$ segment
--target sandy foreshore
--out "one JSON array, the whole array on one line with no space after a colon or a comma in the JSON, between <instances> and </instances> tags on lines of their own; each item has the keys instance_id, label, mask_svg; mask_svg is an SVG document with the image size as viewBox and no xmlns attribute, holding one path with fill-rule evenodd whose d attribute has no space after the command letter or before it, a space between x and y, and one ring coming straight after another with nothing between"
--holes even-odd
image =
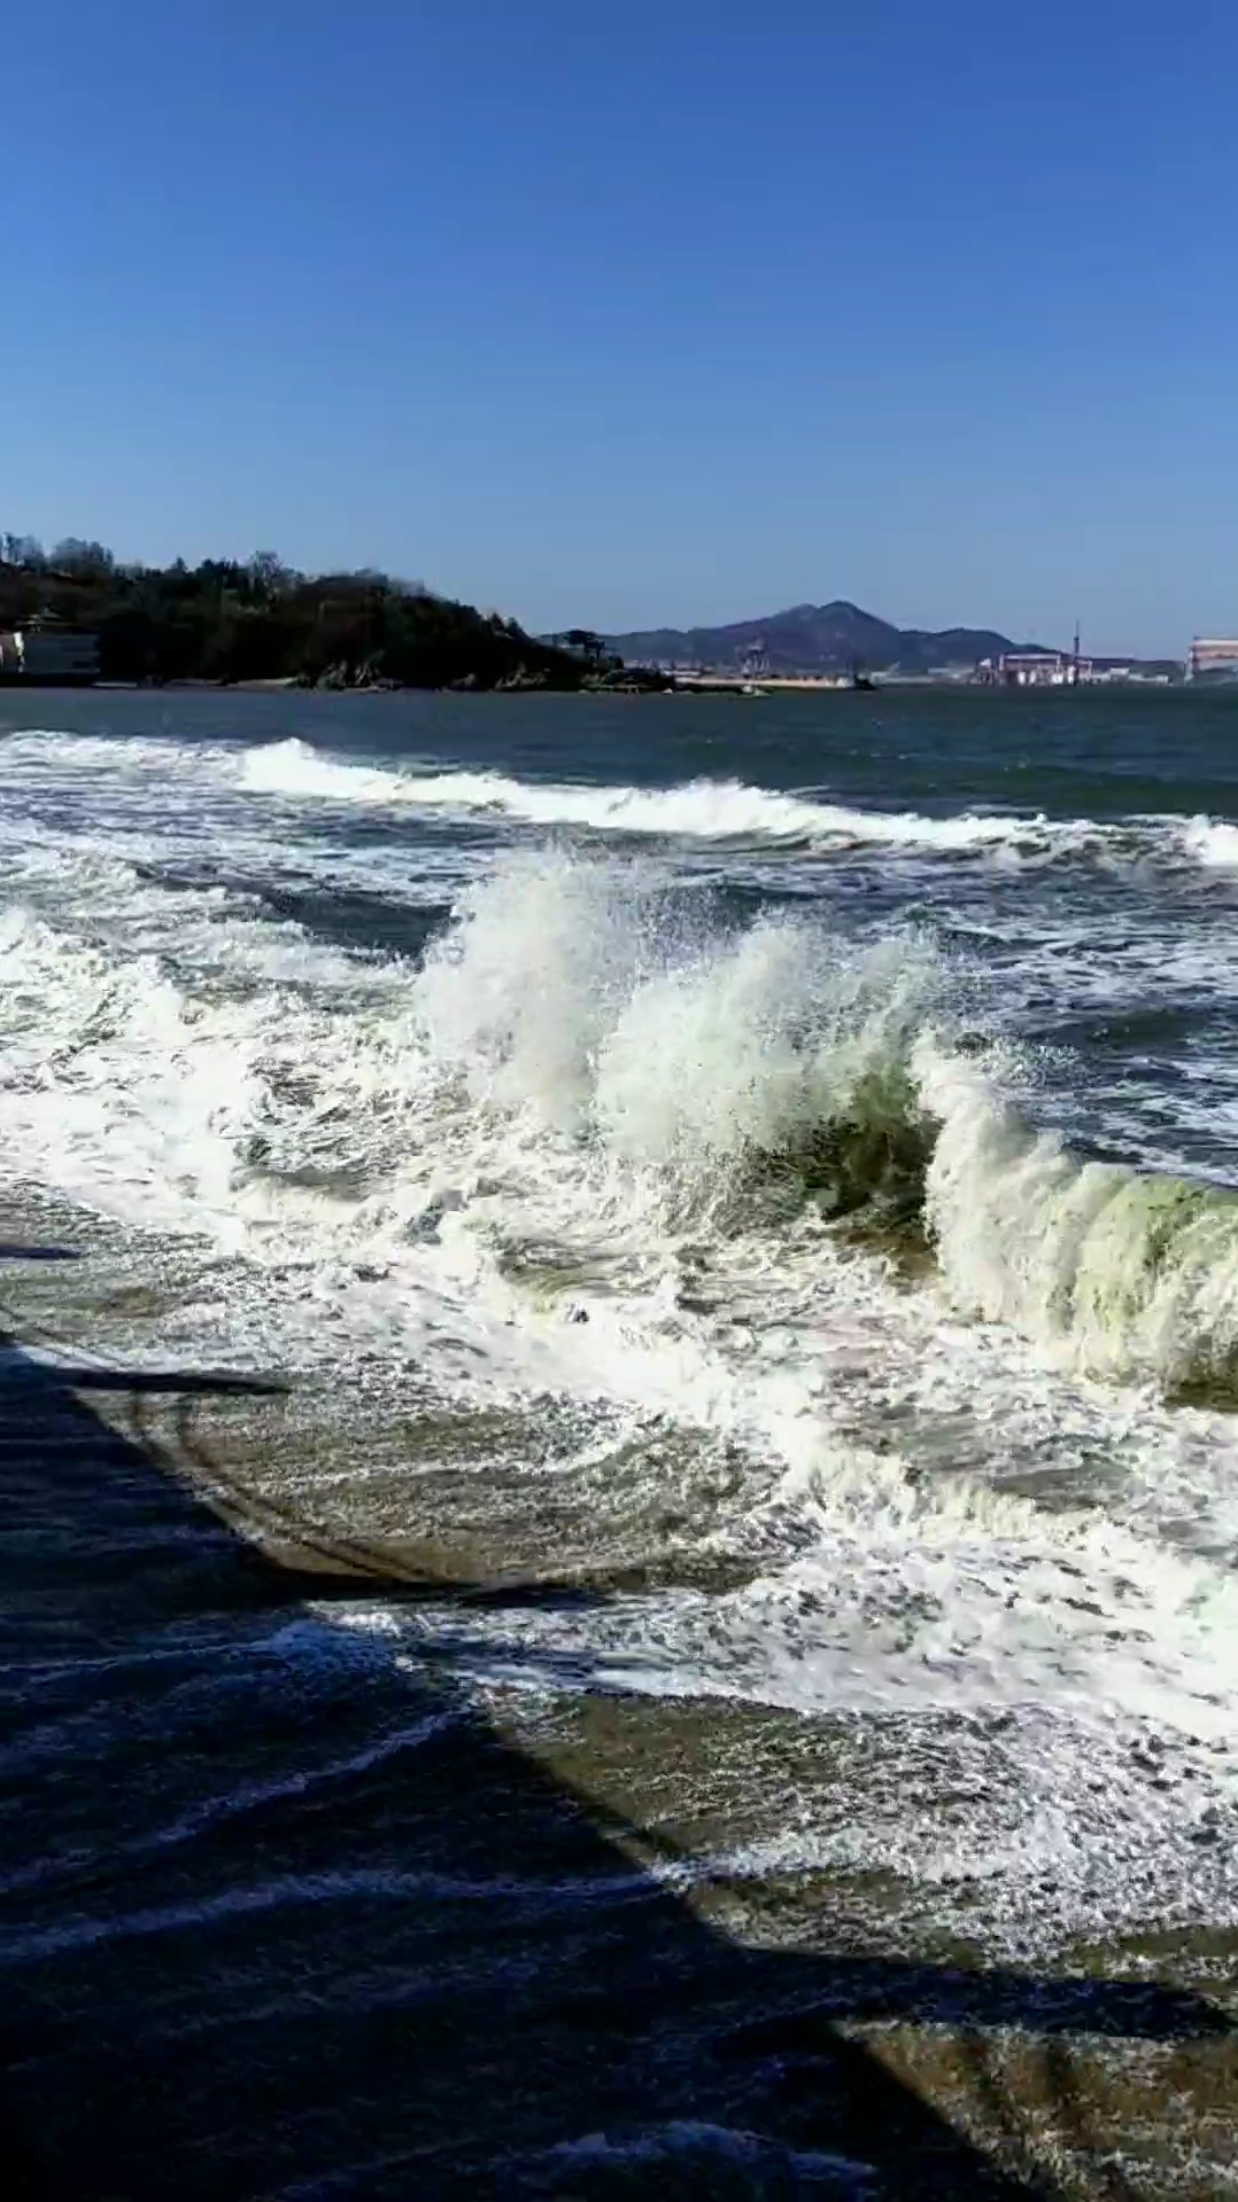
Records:
<instances>
[{"instance_id":1,"label":"sandy foreshore","mask_svg":"<svg viewBox=\"0 0 1238 2202\"><path fill-rule=\"evenodd\" d=\"M0 2094L21 2194L160 2196L577 2194L1214 2197L1238 2171L1238 2038L1229 2028L1231 1939L1157 1936L1039 1970L991 1966L962 1951L907 1944L891 1891L832 1876L728 1868L752 1830L735 1820L749 1797L830 1782L831 1737L790 1714L563 1687L554 1697L471 1681L468 1616L512 1600L606 1597L606 1585L513 1567L426 1529L413 1422L341 1418L328 1378L286 1386L277 1370L215 1372L168 1350L176 1282L116 1227L31 1197L0 1214L0 1461L5 1482L0 1572L5 1728L0 1943L7 2016Z\"/></svg>"}]
</instances>

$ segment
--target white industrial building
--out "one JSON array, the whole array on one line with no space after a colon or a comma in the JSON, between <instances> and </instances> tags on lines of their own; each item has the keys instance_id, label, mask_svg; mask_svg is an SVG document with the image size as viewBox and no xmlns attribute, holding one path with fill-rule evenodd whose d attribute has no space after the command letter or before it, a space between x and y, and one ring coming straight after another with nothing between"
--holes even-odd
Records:
<instances>
[{"instance_id":1,"label":"white industrial building","mask_svg":"<svg viewBox=\"0 0 1238 2202\"><path fill-rule=\"evenodd\" d=\"M0 679L56 686L90 685L98 680L100 671L99 640L96 633L74 629L50 615L38 615L13 630L0 631Z\"/></svg>"}]
</instances>

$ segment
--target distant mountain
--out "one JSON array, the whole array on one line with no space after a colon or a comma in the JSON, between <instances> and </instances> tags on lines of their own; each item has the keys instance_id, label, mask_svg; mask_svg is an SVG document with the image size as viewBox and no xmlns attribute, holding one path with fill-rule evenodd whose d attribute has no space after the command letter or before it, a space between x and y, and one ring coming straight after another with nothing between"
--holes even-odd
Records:
<instances>
[{"instance_id":1,"label":"distant mountain","mask_svg":"<svg viewBox=\"0 0 1238 2202\"><path fill-rule=\"evenodd\" d=\"M821 606L801 605L761 618L713 628L667 629L607 636L604 644L627 661L671 665L696 665L722 670L738 670L751 653L760 652L771 673L844 673L857 661L867 669L919 674L947 665L968 664L1030 644L1017 644L997 632L959 627L942 631L902 630L844 600Z\"/></svg>"}]
</instances>

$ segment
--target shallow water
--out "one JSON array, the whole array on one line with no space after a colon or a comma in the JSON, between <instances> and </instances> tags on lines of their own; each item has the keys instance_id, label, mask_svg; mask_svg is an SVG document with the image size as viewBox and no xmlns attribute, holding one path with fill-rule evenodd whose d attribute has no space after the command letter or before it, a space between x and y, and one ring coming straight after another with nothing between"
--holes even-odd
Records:
<instances>
[{"instance_id":1,"label":"shallow water","mask_svg":"<svg viewBox=\"0 0 1238 2202\"><path fill-rule=\"evenodd\" d=\"M432 1672L536 1755L548 1736L631 1823L673 1831L677 1890L729 1889L742 1936L819 1948L825 1892L886 1949L1057 1964L1072 1951L1187 1947L1238 1927L1235 1593L1238 1335L1237 707L1224 697L827 696L778 699L342 699L106 694L0 701L0 1123L16 1240L66 1239L87 1264L16 1265L11 1319L36 1356L278 1377L291 1403L232 1418L219 1445L171 1448L174 1465L274 1556L419 1584L418 1598L335 1595L304 1622L352 1674Z\"/></svg>"}]
</instances>

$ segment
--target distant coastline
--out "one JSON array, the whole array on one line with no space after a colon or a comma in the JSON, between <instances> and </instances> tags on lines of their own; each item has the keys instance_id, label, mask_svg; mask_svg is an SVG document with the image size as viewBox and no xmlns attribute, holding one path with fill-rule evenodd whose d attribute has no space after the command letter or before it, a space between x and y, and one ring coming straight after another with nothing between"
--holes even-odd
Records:
<instances>
[{"instance_id":1,"label":"distant coastline","mask_svg":"<svg viewBox=\"0 0 1238 2202\"><path fill-rule=\"evenodd\" d=\"M308 575L287 566L272 553L258 553L247 561L206 560L192 568L181 559L166 567L123 564L102 544L70 538L46 554L36 541L12 535L0 538L0 636L13 638L12 664L22 664L21 637L29 631L91 638L94 675L102 684L289 687L358 693L407 688L474 692L583 691L657 692L673 685L665 674L627 666L592 633L578 628L549 640L530 636L512 619L444 598L425 587L372 570ZM10 684L35 686L35 677L17 672Z\"/></svg>"},{"instance_id":2,"label":"distant coastline","mask_svg":"<svg viewBox=\"0 0 1238 2202\"><path fill-rule=\"evenodd\" d=\"M801 604L757 618L714 627L663 628L607 635L603 645L629 663L649 665L682 679L741 679L768 689L791 684L846 686L857 667L888 682L941 685L966 682L1006 659L1045 660L1056 657L1077 676L1081 671L1080 650L1012 639L996 630L958 626L940 630L903 629L845 599L819 605ZM1088 682L1166 682L1183 678L1186 669L1180 660L1090 655L1082 665Z\"/></svg>"},{"instance_id":3,"label":"distant coastline","mask_svg":"<svg viewBox=\"0 0 1238 2202\"><path fill-rule=\"evenodd\" d=\"M824 693L864 686L1025 682L1038 687L1081 681L1163 683L1180 680L1187 669L1170 661L1104 660L1041 651L986 629L901 630L848 602L806 606L718 629L662 630L606 637L580 627L536 637L500 613L483 611L372 569L309 576L260 551L248 560L175 561L167 568L120 563L104 545L70 538L47 553L29 537L0 536L0 685L280 688L359 694L418 689L483 694Z\"/></svg>"}]
</instances>

